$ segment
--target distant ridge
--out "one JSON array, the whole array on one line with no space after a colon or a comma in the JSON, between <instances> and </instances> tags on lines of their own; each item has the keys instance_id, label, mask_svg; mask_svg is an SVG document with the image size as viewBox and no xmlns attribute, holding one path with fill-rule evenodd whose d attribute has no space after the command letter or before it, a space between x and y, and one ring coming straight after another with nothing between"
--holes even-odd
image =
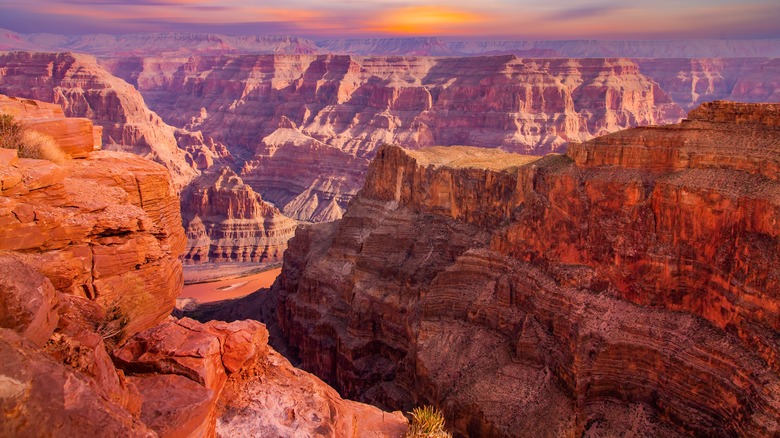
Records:
<instances>
[{"instance_id":1,"label":"distant ridge","mask_svg":"<svg viewBox=\"0 0 780 438\"><path fill-rule=\"evenodd\" d=\"M666 40L662 41L626 40L620 41L586 40L536 41L526 40L458 40L436 37L401 38L361 38L316 40L291 36L255 35L236 36L202 33L144 33L120 35L96 34L69 36L41 33L23 34L0 28L0 50L70 51L105 56L153 54L186 56L194 54L324 54L328 53L372 56L376 55L461 56L512 54L524 57L549 58L570 58L619 57L642 58L711 58L780 57L780 39L728 39Z\"/></svg>"}]
</instances>

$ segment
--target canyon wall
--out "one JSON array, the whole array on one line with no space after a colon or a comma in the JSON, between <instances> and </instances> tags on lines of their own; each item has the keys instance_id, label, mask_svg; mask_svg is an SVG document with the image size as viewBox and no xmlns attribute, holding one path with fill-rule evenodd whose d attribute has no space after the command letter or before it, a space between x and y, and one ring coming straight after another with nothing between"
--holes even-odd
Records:
<instances>
[{"instance_id":1,"label":"canyon wall","mask_svg":"<svg viewBox=\"0 0 780 438\"><path fill-rule=\"evenodd\" d=\"M429 402L441 406L458 433L476 436L610 436L629 434L648 436L773 436L780 433L780 361L780 283L780 184L780 106L717 102L700 106L681 124L631 129L570 146L566 155L526 157L493 150L458 147L406 150L396 147L382 147L370 168L365 184L340 222L299 227L286 254L280 282L275 287L280 328L304 366L347 395L396 409Z\"/></svg>"},{"instance_id":2,"label":"canyon wall","mask_svg":"<svg viewBox=\"0 0 780 438\"><path fill-rule=\"evenodd\" d=\"M232 152L246 161L239 174L243 180L288 215L300 220L319 221L337 219L361 185L368 162L382 143L398 143L413 148L435 145L470 145L541 154L558 149L568 140L584 140L631 126L679 120L683 111L651 80L640 73L636 64L626 59L520 59L512 55L472 58L386 57L262 55L250 56L192 57L178 66L169 59L146 59L133 62L107 58L101 61L109 70L137 85L149 103L167 122L185 129L201 131L230 147Z\"/></svg>"},{"instance_id":3,"label":"canyon wall","mask_svg":"<svg viewBox=\"0 0 780 438\"><path fill-rule=\"evenodd\" d=\"M72 150L62 164L19 157L16 149L0 149L0 357L0 435L17 437L62 436L182 437L191 436L289 436L296 433L329 437L402 437L408 425L401 412L385 413L374 407L346 400L316 377L296 369L269 347L266 327L255 321L199 323L187 318L177 319L169 316L183 283L180 255L186 244L178 200L170 173L163 166L129 153L98 150L97 136L87 119L64 119L59 105L1 96L0 112L14 114L20 122L60 140L59 133ZM31 123L45 119L47 124Z\"/></svg>"},{"instance_id":4,"label":"canyon wall","mask_svg":"<svg viewBox=\"0 0 780 438\"><path fill-rule=\"evenodd\" d=\"M183 187L199 172L193 168L193 157L179 148L174 136L175 128L165 124L159 116L147 108L142 95L128 83L115 77L98 65L94 57L67 53L39 53L13 52L0 55L0 94L54 103L62 106L66 116L88 118L103 128L103 144L105 149L129 152L155 160L170 170L177 188Z\"/></svg>"},{"instance_id":5,"label":"canyon wall","mask_svg":"<svg viewBox=\"0 0 780 438\"><path fill-rule=\"evenodd\" d=\"M280 262L288 241L294 233L297 222L281 214L279 210L266 202L248 186L230 168L224 167L217 173L207 174L196 179L182 194L183 219L188 239L188 246L184 257L185 263L220 262Z\"/></svg>"}]
</instances>

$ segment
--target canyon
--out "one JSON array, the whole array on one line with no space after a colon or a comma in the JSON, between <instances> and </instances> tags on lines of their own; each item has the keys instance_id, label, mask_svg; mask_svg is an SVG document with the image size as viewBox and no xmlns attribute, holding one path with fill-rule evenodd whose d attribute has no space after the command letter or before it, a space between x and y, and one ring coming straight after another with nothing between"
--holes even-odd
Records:
<instances>
[{"instance_id":1,"label":"canyon","mask_svg":"<svg viewBox=\"0 0 780 438\"><path fill-rule=\"evenodd\" d=\"M712 100L777 101L778 63L772 40L693 45L661 58L663 44L567 43L557 45L458 44L434 40L311 42L280 37L235 39L167 34L140 36L117 49L118 39L3 34L0 39L6 48L87 50L95 54L0 52L0 94L0 110L56 137L72 159L59 165L0 150L0 256L2 266L0 348L7 359L0 372L2 435L38 436L39 419L87 434L236 436L259 430L282 437L296 430L328 436L401 436L407 425L402 415L343 399L341 395L387 409L407 410L426 403L442 407L455 433L471 436L608 436L622 434L661 436L771 436L780 434L778 256L780 109L776 104L739 104ZM233 322L196 321L171 310L182 283L182 263L278 262L284 253L282 275L273 287L241 300L206 307ZM753 56L709 58L712 47ZM270 343L309 371L295 369Z\"/></svg>"},{"instance_id":2,"label":"canyon","mask_svg":"<svg viewBox=\"0 0 780 438\"><path fill-rule=\"evenodd\" d=\"M455 432L468 436L600 436L774 436L780 433L780 342L780 271L780 105L717 102L701 104L679 124L634 128L569 146L566 155L524 156L493 149L441 147L414 150L384 145L368 170L366 182L340 221L299 227L286 252L280 280L270 290L282 338L305 369L315 373L346 396L392 409L430 403L442 407Z\"/></svg>"},{"instance_id":3,"label":"canyon","mask_svg":"<svg viewBox=\"0 0 780 438\"><path fill-rule=\"evenodd\" d=\"M340 219L364 181L369 162L383 144L399 144L412 149L437 145L469 145L537 155L564 150L566 145L636 126L677 122L700 103L720 99L759 102L777 101L778 66L775 40L702 41L682 47L668 42L455 42L428 38L312 41L286 37L231 37L201 34L141 34L130 36L80 36L26 35L4 32L0 40L6 49L85 51L92 54L10 52L0 56L0 93L61 103L67 115L91 118L102 129L104 148L131 152L159 161L173 173L177 190L182 191L182 211L188 238L186 263L278 261L293 233L293 222L325 222ZM222 208L247 202L246 197L257 198L257 205L240 213L202 209L216 195ZM218 183L225 167L235 174L241 189L207 188Z\"/></svg>"},{"instance_id":4,"label":"canyon","mask_svg":"<svg viewBox=\"0 0 780 438\"><path fill-rule=\"evenodd\" d=\"M169 316L183 283L181 256L187 246L176 187L169 171L163 166L131 153L100 150L101 135L89 119L65 118L61 106L33 100L0 97L0 111L12 115L28 129L40 129L67 146L68 159L59 164L40 159L20 158L16 149L0 149L0 319L0 435L24 437L45 436L121 436L136 437L232 436L255 433L267 436L287 436L294 432L329 437L403 436L408 424L401 413L383 412L374 407L342 399L337 392L312 375L295 368L268 345L268 330L257 321L202 322Z\"/></svg>"}]
</instances>

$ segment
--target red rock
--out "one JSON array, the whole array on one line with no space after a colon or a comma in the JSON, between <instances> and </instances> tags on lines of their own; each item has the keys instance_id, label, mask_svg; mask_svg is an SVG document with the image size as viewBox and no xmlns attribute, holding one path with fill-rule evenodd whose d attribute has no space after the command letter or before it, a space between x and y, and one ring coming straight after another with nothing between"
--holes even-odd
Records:
<instances>
[{"instance_id":1,"label":"red rock","mask_svg":"<svg viewBox=\"0 0 780 438\"><path fill-rule=\"evenodd\" d=\"M182 438L195 436L206 437L214 437L214 430L215 412L213 408L214 392L183 376L172 374L165 374L159 375L154 374L146 376L132 377L129 379L138 387L143 399L141 414L141 420L157 433L160 437L171 438Z\"/></svg>"},{"instance_id":2,"label":"red rock","mask_svg":"<svg viewBox=\"0 0 780 438\"><path fill-rule=\"evenodd\" d=\"M100 149L101 143L95 143L95 136L100 134L100 127L96 133L92 123L89 119L81 118L64 118L62 119L25 119L24 125L27 129L44 133L57 139L58 146L66 153L75 158L86 158L93 150Z\"/></svg>"},{"instance_id":3,"label":"red rock","mask_svg":"<svg viewBox=\"0 0 780 438\"><path fill-rule=\"evenodd\" d=\"M717 102L691 112L691 119L676 125L628 130L570 146L566 156L526 157L471 148L435 148L413 152L390 146L380 150L368 173L366 184L340 222L299 228L286 253L281 280L276 289L280 327L306 370L314 372L346 395L397 409L428 402L442 407L454 429L469 436L564 435L616 435L676 436L681 434L773 436L780 433L779 346L775 335L780 329L780 227L780 136L776 106Z\"/></svg>"},{"instance_id":4,"label":"red rock","mask_svg":"<svg viewBox=\"0 0 780 438\"><path fill-rule=\"evenodd\" d=\"M147 373L151 372L182 375L212 390L218 395L227 377L222 361L222 345L225 340L225 334L209 330L208 326L201 325L191 320L169 321L138 334L129 340L119 349L112 354L119 367L126 371L136 373Z\"/></svg>"},{"instance_id":5,"label":"red rock","mask_svg":"<svg viewBox=\"0 0 780 438\"><path fill-rule=\"evenodd\" d=\"M0 260L0 308L0 327L13 330L39 346L43 345L48 340L57 324L58 318L56 310L58 298L53 286L48 279L16 259L7 255L1 255Z\"/></svg>"},{"instance_id":6,"label":"red rock","mask_svg":"<svg viewBox=\"0 0 780 438\"><path fill-rule=\"evenodd\" d=\"M19 437L64 436L107 436L152 437L154 433L122 407L104 398L90 380L70 368L57 363L45 354L36 350L33 345L9 330L0 329L0 381L0 413L2 417L0 424L0 435Z\"/></svg>"},{"instance_id":7,"label":"red rock","mask_svg":"<svg viewBox=\"0 0 780 438\"><path fill-rule=\"evenodd\" d=\"M267 354L261 355L258 363L240 378L229 380L220 401L221 414L216 423L217 436L292 436L296 435L340 438L377 437L398 438L403 437L408 427L407 420L400 412L384 412L375 407L342 399L337 392L316 377L291 366L287 360L271 349Z\"/></svg>"},{"instance_id":8,"label":"red rock","mask_svg":"<svg viewBox=\"0 0 780 438\"><path fill-rule=\"evenodd\" d=\"M130 320L127 329L128 334L155 325L169 314L183 282L181 264L178 258L186 243L180 220L178 202L167 171L160 166L133 155L98 151L85 160L74 160L61 167L42 160L19 160L15 168L22 176L23 192L2 198L0 212L0 249L24 252L20 256L50 279L60 291L96 299L107 307L118 303Z\"/></svg>"},{"instance_id":9,"label":"red rock","mask_svg":"<svg viewBox=\"0 0 780 438\"><path fill-rule=\"evenodd\" d=\"M182 195L182 207L185 211L184 221L187 232L188 244L185 260L190 263L223 262L269 262L280 261L288 240L293 235L297 222L285 216L276 208L264 201L231 170L226 167L217 173L198 178Z\"/></svg>"}]
</instances>

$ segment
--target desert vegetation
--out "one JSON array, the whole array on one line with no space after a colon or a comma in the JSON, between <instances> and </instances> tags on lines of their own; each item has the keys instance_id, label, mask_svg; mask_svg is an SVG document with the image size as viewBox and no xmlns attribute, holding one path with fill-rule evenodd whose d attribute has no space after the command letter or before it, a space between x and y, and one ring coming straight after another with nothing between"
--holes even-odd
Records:
<instances>
[{"instance_id":1,"label":"desert vegetation","mask_svg":"<svg viewBox=\"0 0 780 438\"><path fill-rule=\"evenodd\" d=\"M452 435L444 429L445 421L443 413L434 407L429 405L422 407L417 407L410 412L412 419L405 438L451 438Z\"/></svg>"},{"instance_id":2,"label":"desert vegetation","mask_svg":"<svg viewBox=\"0 0 780 438\"><path fill-rule=\"evenodd\" d=\"M66 161L70 157L59 146L56 140L48 134L28 129L11 115L5 114L0 114L0 147L8 149L17 149L19 157L24 158L45 159L60 164Z\"/></svg>"}]
</instances>

